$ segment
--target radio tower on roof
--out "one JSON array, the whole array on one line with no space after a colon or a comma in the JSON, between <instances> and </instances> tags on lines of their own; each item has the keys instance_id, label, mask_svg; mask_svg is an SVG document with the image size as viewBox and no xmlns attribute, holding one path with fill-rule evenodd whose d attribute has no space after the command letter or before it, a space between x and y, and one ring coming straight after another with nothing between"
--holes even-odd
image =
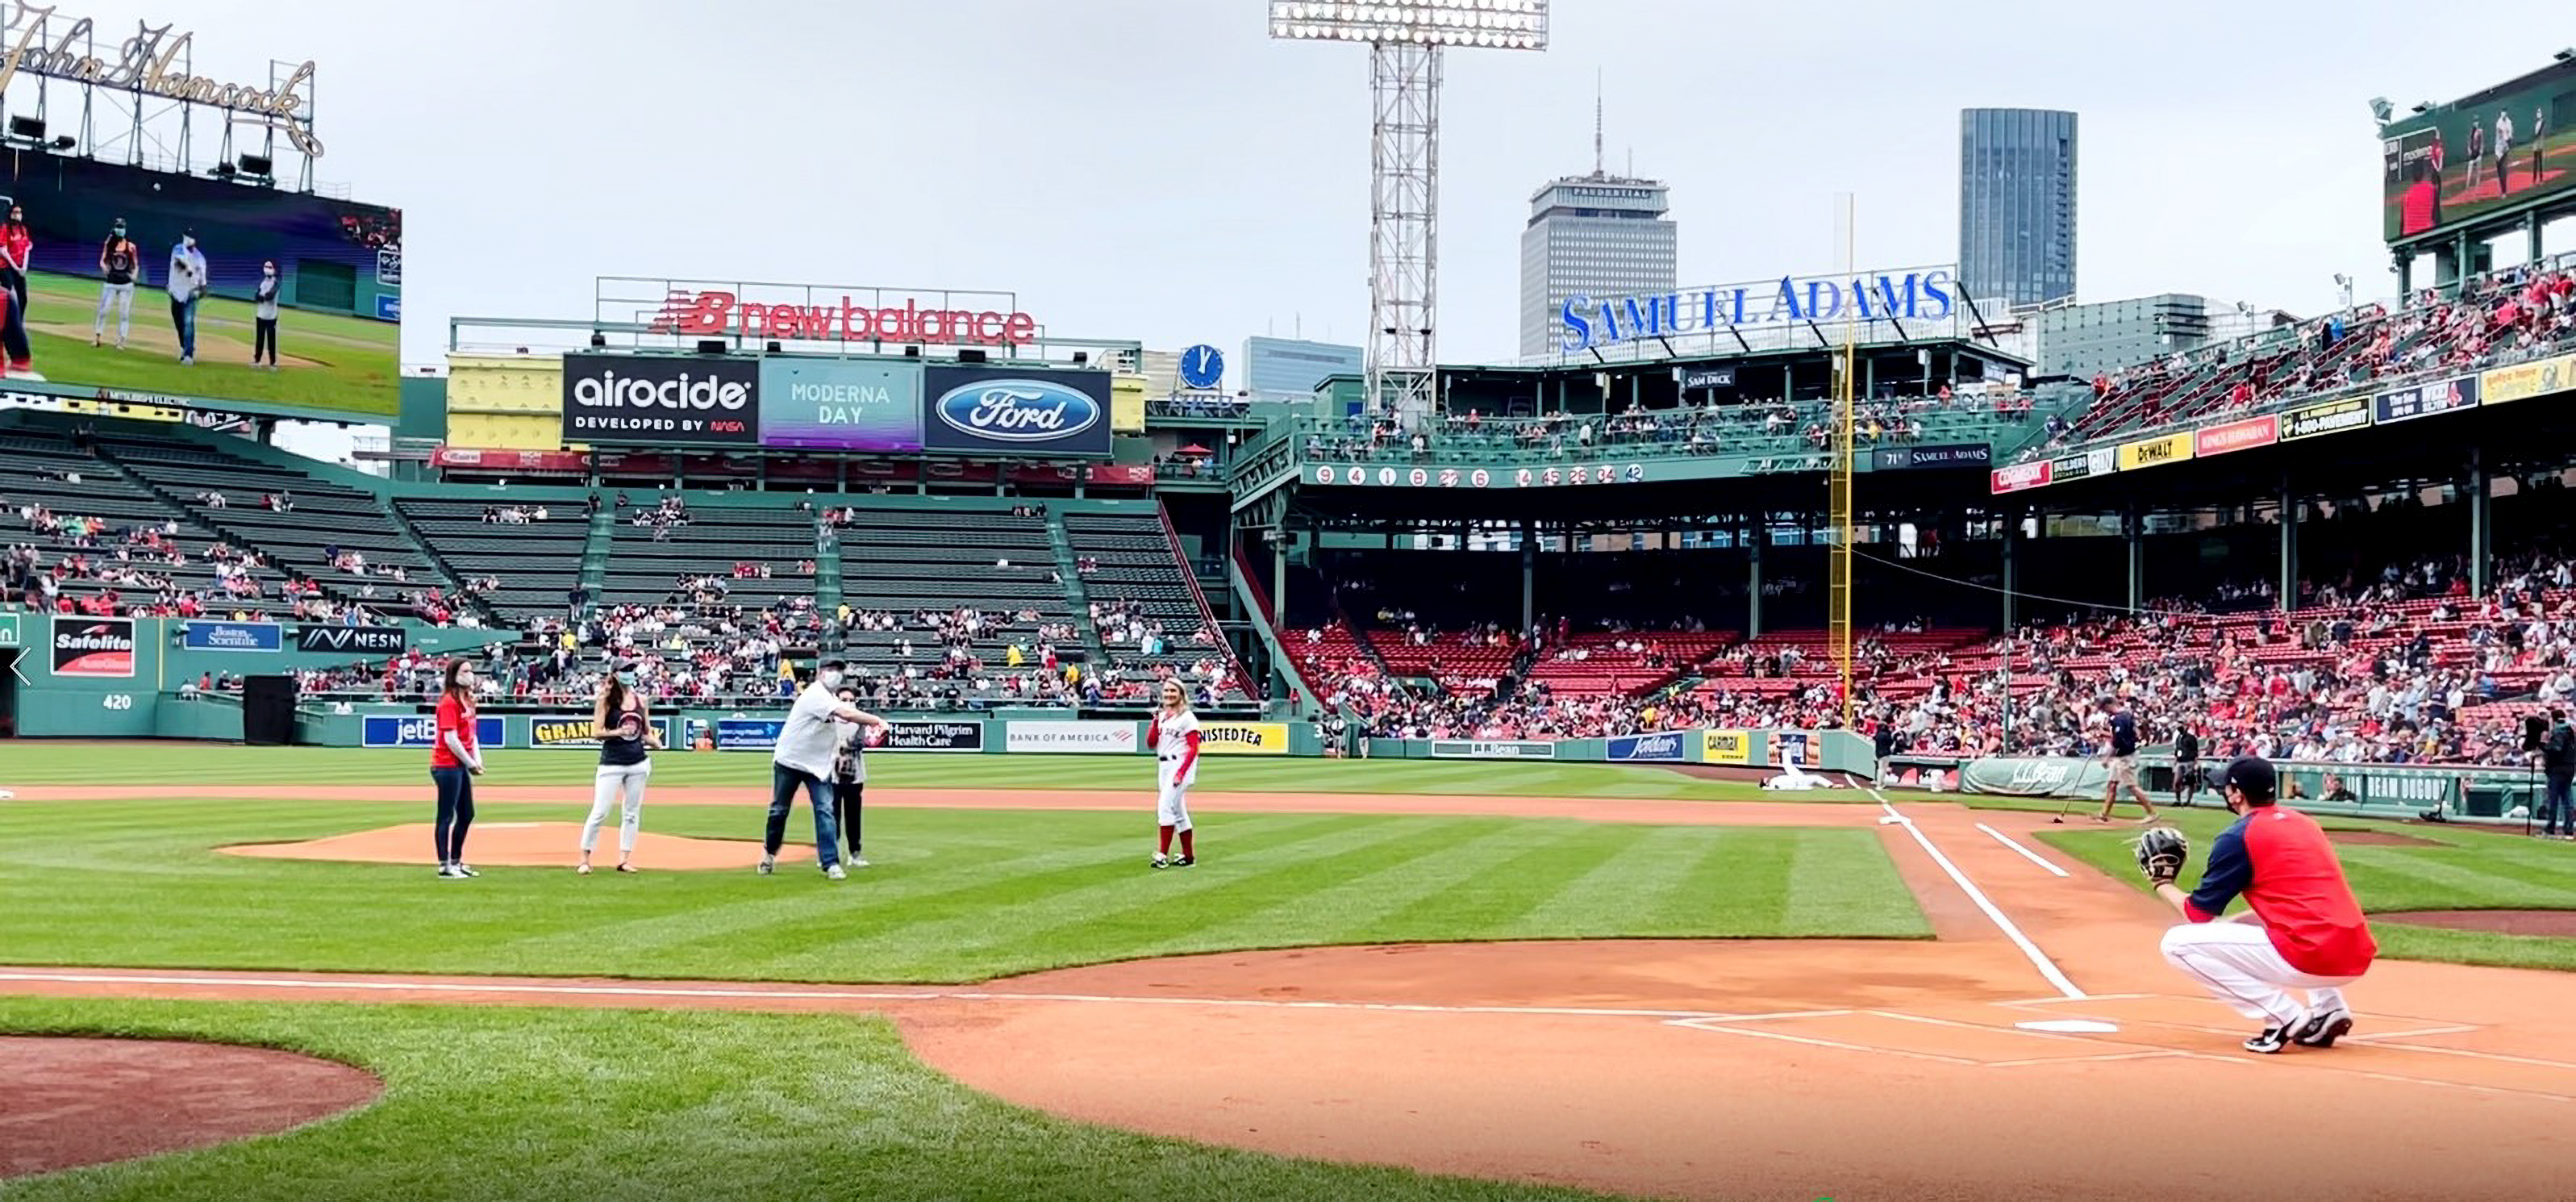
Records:
<instances>
[{"instance_id":1,"label":"radio tower on roof","mask_svg":"<svg viewBox=\"0 0 2576 1202\"><path fill-rule=\"evenodd\" d=\"M1602 72L1596 67L1596 98L1595 163L1594 178L1601 178L1604 173L1604 114Z\"/></svg>"}]
</instances>

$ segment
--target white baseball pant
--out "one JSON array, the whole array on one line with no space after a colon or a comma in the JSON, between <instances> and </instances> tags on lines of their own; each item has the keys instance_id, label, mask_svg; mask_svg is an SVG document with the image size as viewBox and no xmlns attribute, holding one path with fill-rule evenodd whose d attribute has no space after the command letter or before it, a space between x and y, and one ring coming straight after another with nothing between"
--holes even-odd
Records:
<instances>
[{"instance_id":1,"label":"white baseball pant","mask_svg":"<svg viewBox=\"0 0 2576 1202\"><path fill-rule=\"evenodd\" d=\"M131 283L120 284L102 283L94 325L94 336L104 337L111 306L118 310L118 342L120 346L127 340L130 330L135 285Z\"/></svg>"},{"instance_id":2,"label":"white baseball pant","mask_svg":"<svg viewBox=\"0 0 2576 1202\"><path fill-rule=\"evenodd\" d=\"M2251 922L2216 921L2173 926L2161 939L2163 957L2247 1018L2262 1019L2274 1026L2287 1026L2299 1021L2306 1014L2348 1009L2340 989L2360 978L2316 976L2302 972L2285 961L2262 926ZM2292 988L2306 990L2309 1000L2304 1008L2285 991Z\"/></svg>"},{"instance_id":3,"label":"white baseball pant","mask_svg":"<svg viewBox=\"0 0 2576 1202\"><path fill-rule=\"evenodd\" d=\"M1157 807L1157 826L1171 826L1177 831L1187 831L1193 829L1187 807L1187 784L1165 781L1160 788Z\"/></svg>"},{"instance_id":4,"label":"white baseball pant","mask_svg":"<svg viewBox=\"0 0 2576 1202\"><path fill-rule=\"evenodd\" d=\"M586 855L593 850L598 832L612 804L622 804L619 842L621 857L631 856L640 827L640 811L651 766L648 760L634 765L601 765L596 773L593 805L585 822L581 838L581 849Z\"/></svg>"}]
</instances>

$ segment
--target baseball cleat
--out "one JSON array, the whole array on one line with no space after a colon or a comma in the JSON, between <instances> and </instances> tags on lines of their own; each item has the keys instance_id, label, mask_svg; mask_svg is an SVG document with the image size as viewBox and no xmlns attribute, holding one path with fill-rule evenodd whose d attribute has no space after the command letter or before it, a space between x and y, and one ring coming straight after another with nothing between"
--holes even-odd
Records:
<instances>
[{"instance_id":1,"label":"baseball cleat","mask_svg":"<svg viewBox=\"0 0 2576 1202\"><path fill-rule=\"evenodd\" d=\"M1175 868L1192 866L1196 862L1193 855L1183 855L1172 859L1170 866Z\"/></svg>"},{"instance_id":2,"label":"baseball cleat","mask_svg":"<svg viewBox=\"0 0 2576 1202\"><path fill-rule=\"evenodd\" d=\"M2322 1048L2331 1047L2336 1040L2349 1033L2354 1025L2349 1011L2335 1010L2312 1016L2296 1030L2292 1040L2299 1045Z\"/></svg>"},{"instance_id":3,"label":"baseball cleat","mask_svg":"<svg viewBox=\"0 0 2576 1202\"><path fill-rule=\"evenodd\" d=\"M2271 1026L2244 1042L2243 1047L2249 1051L2264 1054L2278 1054L2289 1042L2291 1028L2286 1026Z\"/></svg>"},{"instance_id":4,"label":"baseball cleat","mask_svg":"<svg viewBox=\"0 0 2576 1202\"><path fill-rule=\"evenodd\" d=\"M463 862L459 862L453 865L456 875L469 878L479 876L478 872Z\"/></svg>"},{"instance_id":5,"label":"baseball cleat","mask_svg":"<svg viewBox=\"0 0 2576 1202\"><path fill-rule=\"evenodd\" d=\"M1169 866L1170 860L1166 855L1156 854L1151 861L1151 867L1155 869L1163 869Z\"/></svg>"},{"instance_id":6,"label":"baseball cleat","mask_svg":"<svg viewBox=\"0 0 2576 1202\"><path fill-rule=\"evenodd\" d=\"M461 874L457 873L451 865L443 864L438 867L436 876L442 879L463 879Z\"/></svg>"},{"instance_id":7,"label":"baseball cleat","mask_svg":"<svg viewBox=\"0 0 2576 1202\"><path fill-rule=\"evenodd\" d=\"M846 873L840 864L836 863L827 867L823 870L826 877L833 880L841 880L846 879Z\"/></svg>"},{"instance_id":8,"label":"baseball cleat","mask_svg":"<svg viewBox=\"0 0 2576 1202\"><path fill-rule=\"evenodd\" d=\"M764 855L757 867L757 872L762 875L770 875L774 872L775 856Z\"/></svg>"}]
</instances>

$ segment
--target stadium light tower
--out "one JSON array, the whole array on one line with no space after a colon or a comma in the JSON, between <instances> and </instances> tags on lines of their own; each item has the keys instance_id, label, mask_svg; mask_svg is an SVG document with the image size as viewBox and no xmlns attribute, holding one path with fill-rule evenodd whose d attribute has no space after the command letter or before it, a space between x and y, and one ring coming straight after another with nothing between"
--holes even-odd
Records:
<instances>
[{"instance_id":1,"label":"stadium light tower","mask_svg":"<svg viewBox=\"0 0 2576 1202\"><path fill-rule=\"evenodd\" d=\"M1371 309L1365 364L1366 403L1371 413L1392 409L1408 423L1419 422L1432 411L1437 363L1435 350L1438 97L1444 49L1545 50L1549 0L1420 0L1380 3L1269 0L1270 35L1276 39L1357 42L1370 47L1372 112Z\"/></svg>"}]
</instances>

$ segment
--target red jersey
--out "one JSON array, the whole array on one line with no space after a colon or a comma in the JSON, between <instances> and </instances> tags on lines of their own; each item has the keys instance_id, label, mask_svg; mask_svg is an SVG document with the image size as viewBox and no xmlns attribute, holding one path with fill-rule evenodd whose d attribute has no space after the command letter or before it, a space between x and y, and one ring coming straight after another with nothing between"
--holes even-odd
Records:
<instances>
[{"instance_id":1,"label":"red jersey","mask_svg":"<svg viewBox=\"0 0 2576 1202\"><path fill-rule=\"evenodd\" d=\"M2241 894L2284 960L2298 971L2319 977L2361 976L2375 959L2377 947L2325 832L2309 814L2275 805L2253 808L2213 842L2200 885L2189 897L2185 912L2195 922L2214 921Z\"/></svg>"},{"instance_id":2,"label":"red jersey","mask_svg":"<svg viewBox=\"0 0 2576 1202\"><path fill-rule=\"evenodd\" d=\"M443 696L436 706L433 735L432 769L453 769L465 766L448 747L448 736L452 733L465 748L479 757L479 748L476 742L476 711L471 704L454 695Z\"/></svg>"}]
</instances>

